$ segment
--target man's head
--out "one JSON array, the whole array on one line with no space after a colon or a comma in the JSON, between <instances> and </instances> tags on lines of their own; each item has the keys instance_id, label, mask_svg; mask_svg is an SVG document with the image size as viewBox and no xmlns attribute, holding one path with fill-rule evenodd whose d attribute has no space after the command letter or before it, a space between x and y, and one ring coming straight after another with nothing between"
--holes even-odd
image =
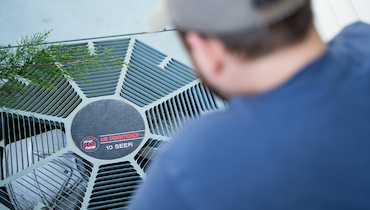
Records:
<instances>
[{"instance_id":1,"label":"man's head","mask_svg":"<svg viewBox=\"0 0 370 210\"><path fill-rule=\"evenodd\" d=\"M254 61L263 59L283 49L290 47L303 41L313 29L312 20L312 14L310 0L185 0L167 0L167 9L172 22L176 25L180 36L189 53L198 74L203 81L217 94L224 98L238 94L251 94L257 91L252 88L241 90L237 83L244 82L240 79L247 76L252 79L254 73L252 71ZM242 65L244 69L241 73L239 70Z\"/></svg>"}]
</instances>

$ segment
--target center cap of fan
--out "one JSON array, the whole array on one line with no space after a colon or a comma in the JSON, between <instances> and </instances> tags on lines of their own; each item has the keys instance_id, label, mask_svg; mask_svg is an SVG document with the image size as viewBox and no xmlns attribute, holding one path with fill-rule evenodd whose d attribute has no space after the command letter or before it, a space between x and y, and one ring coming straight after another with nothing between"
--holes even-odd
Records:
<instances>
[{"instance_id":1,"label":"center cap of fan","mask_svg":"<svg viewBox=\"0 0 370 210\"><path fill-rule=\"evenodd\" d=\"M100 100L91 103L82 108L76 115L72 121L71 132L73 140L77 147L86 154L92 157L100 159L114 159L123 157L131 153L139 146L143 139L145 132L145 125L143 119L140 114L135 108L128 104L117 100Z\"/></svg>"}]
</instances>

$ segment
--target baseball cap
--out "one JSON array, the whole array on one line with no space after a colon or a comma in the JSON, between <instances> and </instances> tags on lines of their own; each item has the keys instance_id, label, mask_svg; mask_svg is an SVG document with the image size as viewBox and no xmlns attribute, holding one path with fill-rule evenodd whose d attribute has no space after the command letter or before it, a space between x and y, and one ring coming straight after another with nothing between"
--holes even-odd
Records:
<instances>
[{"instance_id":1,"label":"baseball cap","mask_svg":"<svg viewBox=\"0 0 370 210\"><path fill-rule=\"evenodd\" d=\"M172 23L179 29L186 31L192 30L204 34L215 34L219 35L242 31L265 26L279 21L290 16L306 5L306 0L272 0L267 4L259 7L255 0L162 0L156 7L151 15L148 23L147 32L152 32L161 29L167 24Z\"/></svg>"}]
</instances>

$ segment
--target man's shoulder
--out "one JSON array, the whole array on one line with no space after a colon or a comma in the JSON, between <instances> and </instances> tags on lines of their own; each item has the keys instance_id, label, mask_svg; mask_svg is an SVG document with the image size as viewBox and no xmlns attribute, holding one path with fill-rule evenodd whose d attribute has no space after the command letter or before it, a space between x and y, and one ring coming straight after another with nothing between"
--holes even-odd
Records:
<instances>
[{"instance_id":1,"label":"man's shoulder","mask_svg":"<svg viewBox=\"0 0 370 210\"><path fill-rule=\"evenodd\" d=\"M173 139L174 142L182 142L186 144L190 142L197 142L197 144L201 144L204 142L206 145L210 138L213 142L222 137L222 133L232 132L233 129L244 119L241 115L237 113L237 110L231 109L227 109L229 110L224 110L211 113L204 116L185 125L181 130Z\"/></svg>"},{"instance_id":2,"label":"man's shoulder","mask_svg":"<svg viewBox=\"0 0 370 210\"><path fill-rule=\"evenodd\" d=\"M344 47L347 52L348 50L348 53L354 53L357 55L369 55L370 53L370 25L362 22L356 22L344 28L329 44L329 46L334 46L332 47L339 46Z\"/></svg>"},{"instance_id":3,"label":"man's shoulder","mask_svg":"<svg viewBox=\"0 0 370 210\"><path fill-rule=\"evenodd\" d=\"M197 164L202 161L208 161L214 158L218 158L222 157L221 151L226 151L238 143L237 138L244 138L247 129L250 129L247 125L245 129L241 130L241 128L250 122L236 110L232 109L227 110L219 111L205 115L198 119L187 123L173 138L166 146L162 152L170 162L177 163L181 162L183 167L189 163L190 165ZM207 158L202 158L207 156Z\"/></svg>"},{"instance_id":4,"label":"man's shoulder","mask_svg":"<svg viewBox=\"0 0 370 210\"><path fill-rule=\"evenodd\" d=\"M341 33L344 34L349 34L358 33L362 34L365 33L370 34L370 25L366 23L362 22L356 22L354 23L349 25L344 28Z\"/></svg>"}]
</instances>

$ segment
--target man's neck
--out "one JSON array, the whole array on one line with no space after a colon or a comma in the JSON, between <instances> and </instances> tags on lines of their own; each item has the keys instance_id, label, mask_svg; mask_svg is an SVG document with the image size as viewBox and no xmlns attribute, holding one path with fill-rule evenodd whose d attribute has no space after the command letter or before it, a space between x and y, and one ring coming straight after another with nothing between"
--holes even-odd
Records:
<instances>
[{"instance_id":1,"label":"man's neck","mask_svg":"<svg viewBox=\"0 0 370 210\"><path fill-rule=\"evenodd\" d=\"M313 27L305 40L295 45L283 49L258 59L246 62L241 67L243 76L239 77L238 82L240 86L238 94L259 94L273 89L285 83L310 63L322 55L326 50L326 46L323 42L314 28Z\"/></svg>"}]
</instances>

